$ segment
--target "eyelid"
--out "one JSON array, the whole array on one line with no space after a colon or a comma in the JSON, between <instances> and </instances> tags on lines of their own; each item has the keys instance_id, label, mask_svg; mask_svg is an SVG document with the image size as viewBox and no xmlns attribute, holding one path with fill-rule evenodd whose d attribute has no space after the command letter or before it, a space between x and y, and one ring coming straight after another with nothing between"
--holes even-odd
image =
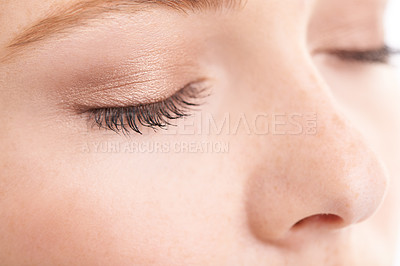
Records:
<instances>
[{"instance_id":1,"label":"eyelid","mask_svg":"<svg viewBox=\"0 0 400 266\"><path fill-rule=\"evenodd\" d=\"M387 64L391 56L399 54L400 50L391 48L384 44L382 47L375 49L366 49L358 50L354 49L350 50L342 49L337 49L331 50L327 53L337 57L342 60L351 62L370 63L380 63Z\"/></svg>"},{"instance_id":2,"label":"eyelid","mask_svg":"<svg viewBox=\"0 0 400 266\"><path fill-rule=\"evenodd\" d=\"M166 99L188 84L196 84L204 83L210 78L195 66L183 65L185 66L177 65L172 66L170 62L164 67L154 67L150 70L132 71L125 67L115 72L111 67L111 75L108 70L97 73L97 72L85 74L80 77L74 77L66 81L62 91L65 95L64 97L75 112L83 113L91 109L110 107L123 107L149 104Z\"/></svg>"},{"instance_id":3,"label":"eyelid","mask_svg":"<svg viewBox=\"0 0 400 266\"><path fill-rule=\"evenodd\" d=\"M130 129L131 130L142 135L140 128L141 126L155 129L166 129L167 126L172 125L171 120L175 120L190 115L189 111L193 111L193 108L202 104L198 100L209 95L206 87L198 82L193 82L188 84L183 88L168 98L164 100L148 104L122 107L114 107L96 108L86 111L89 115L89 121L92 121L92 126L96 125L100 128L111 130L117 133L121 132L125 135L129 134Z\"/></svg>"}]
</instances>

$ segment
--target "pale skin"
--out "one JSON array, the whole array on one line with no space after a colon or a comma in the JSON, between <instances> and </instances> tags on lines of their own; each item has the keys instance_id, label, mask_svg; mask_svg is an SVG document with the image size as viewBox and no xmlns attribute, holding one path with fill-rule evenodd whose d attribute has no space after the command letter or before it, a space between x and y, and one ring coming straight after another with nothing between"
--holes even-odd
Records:
<instances>
[{"instance_id":1,"label":"pale skin","mask_svg":"<svg viewBox=\"0 0 400 266\"><path fill-rule=\"evenodd\" d=\"M10 1L0 3L0 25L8 25L0 31L0 150L0 260L3 265L355 265L392 265L399 219L396 209L400 194L399 159L400 114L396 106L400 95L391 67L387 64L346 60L330 52L336 50L355 51L376 49L384 45L382 20L385 0L251 0L229 7L195 9L185 12L154 4L116 11L99 14L94 18L73 18L63 21L63 26L53 30L47 25L38 31L45 36L23 44L20 37L40 21L74 5L77 1ZM290 126L281 128L281 134L258 134L241 126L234 132L204 132L202 123L195 123L193 129L201 134L182 134L182 118L174 121L179 127L155 131L141 126L142 135L130 131L129 136L91 125L89 115L81 110L149 104L171 97L186 84L196 81L211 91L200 106L191 111L186 121L196 121L208 113L219 123L227 117L234 121L245 114L250 123L258 114L268 114L268 120L258 120L257 125L265 129L274 114L316 114L316 132L289 134ZM182 143L203 141L230 144L227 152L179 150L127 152L95 149L95 143ZM305 120L300 120L301 129L307 126Z\"/></svg>"}]
</instances>

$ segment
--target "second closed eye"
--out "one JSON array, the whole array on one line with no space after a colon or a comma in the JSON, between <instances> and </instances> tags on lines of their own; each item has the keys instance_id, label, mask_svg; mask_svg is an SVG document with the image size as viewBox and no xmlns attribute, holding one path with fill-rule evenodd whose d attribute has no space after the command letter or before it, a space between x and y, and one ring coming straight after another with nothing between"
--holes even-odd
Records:
<instances>
[{"instance_id":1,"label":"second closed eye","mask_svg":"<svg viewBox=\"0 0 400 266\"><path fill-rule=\"evenodd\" d=\"M377 49L359 50L346 50L340 49L329 51L329 54L336 56L340 59L351 62L372 63L388 63L392 55L397 55L400 51L392 48L385 45Z\"/></svg>"}]
</instances>

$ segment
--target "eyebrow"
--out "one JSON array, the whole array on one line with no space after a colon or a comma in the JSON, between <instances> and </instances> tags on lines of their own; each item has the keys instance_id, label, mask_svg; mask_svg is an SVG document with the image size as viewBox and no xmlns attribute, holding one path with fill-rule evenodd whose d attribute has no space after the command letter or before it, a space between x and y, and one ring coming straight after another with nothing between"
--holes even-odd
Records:
<instances>
[{"instance_id":1,"label":"eyebrow","mask_svg":"<svg viewBox=\"0 0 400 266\"><path fill-rule=\"evenodd\" d=\"M8 53L3 59L7 59L22 50L26 47L34 43L44 40L61 32L65 32L70 29L83 25L90 20L98 18L100 15L110 13L131 13L144 10L152 6L162 6L174 9L184 13L209 10L216 10L224 8L232 9L240 6L242 0L90 0L76 3L70 6L62 7L49 14L44 18L40 20L32 26L22 31L22 33L13 39L7 47Z\"/></svg>"}]
</instances>

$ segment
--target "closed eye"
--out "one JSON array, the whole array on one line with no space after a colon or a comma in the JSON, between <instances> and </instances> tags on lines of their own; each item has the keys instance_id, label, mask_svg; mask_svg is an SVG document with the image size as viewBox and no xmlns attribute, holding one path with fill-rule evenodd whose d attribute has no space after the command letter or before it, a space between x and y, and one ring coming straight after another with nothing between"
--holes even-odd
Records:
<instances>
[{"instance_id":1,"label":"closed eye","mask_svg":"<svg viewBox=\"0 0 400 266\"><path fill-rule=\"evenodd\" d=\"M399 54L400 50L390 48L386 45L377 49L365 50L344 50L340 49L329 51L329 54L333 55L344 61L366 63L378 63L387 64L392 56Z\"/></svg>"},{"instance_id":2,"label":"closed eye","mask_svg":"<svg viewBox=\"0 0 400 266\"><path fill-rule=\"evenodd\" d=\"M89 113L89 121L91 121L93 125L104 129L111 130L117 133L129 134L130 130L142 135L141 127L151 128L155 130L160 129L166 129L168 125L173 125L171 121L184 117L189 116L194 109L201 104L198 100L207 96L208 96L206 88L198 86L198 83L190 83L170 97L164 100L158 102L142 105L122 107L115 107L97 108L86 111Z\"/></svg>"}]
</instances>

